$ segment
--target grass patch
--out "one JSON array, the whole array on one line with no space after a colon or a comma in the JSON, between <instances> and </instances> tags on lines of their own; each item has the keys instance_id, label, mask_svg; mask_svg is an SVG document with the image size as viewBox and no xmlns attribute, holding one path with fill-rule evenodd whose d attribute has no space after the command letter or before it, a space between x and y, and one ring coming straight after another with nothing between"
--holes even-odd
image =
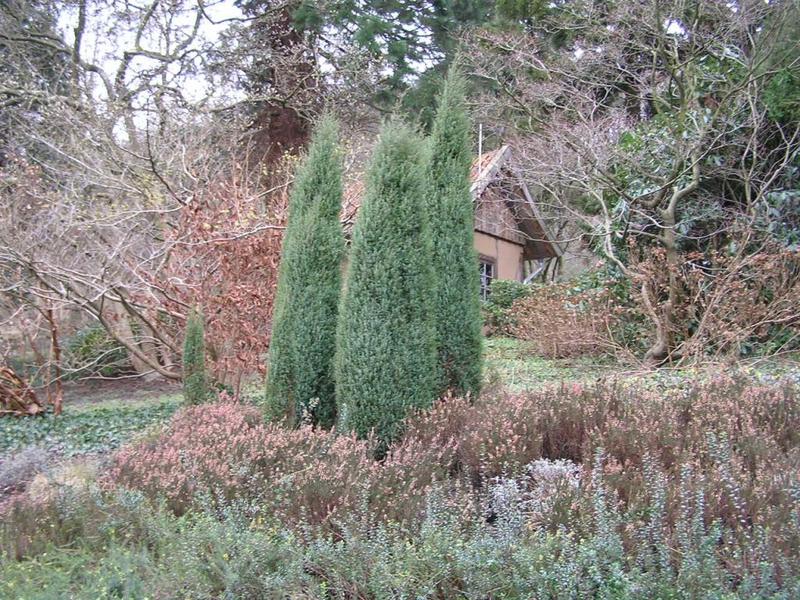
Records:
<instances>
[{"instance_id":1,"label":"grass patch","mask_svg":"<svg viewBox=\"0 0 800 600\"><path fill-rule=\"evenodd\" d=\"M486 375L489 381L496 381L511 391L520 391L537 388L545 384L567 381L588 381L608 373L609 364L594 358L566 359L550 359L535 355L531 343L507 337L492 337L485 340Z\"/></svg>"}]
</instances>

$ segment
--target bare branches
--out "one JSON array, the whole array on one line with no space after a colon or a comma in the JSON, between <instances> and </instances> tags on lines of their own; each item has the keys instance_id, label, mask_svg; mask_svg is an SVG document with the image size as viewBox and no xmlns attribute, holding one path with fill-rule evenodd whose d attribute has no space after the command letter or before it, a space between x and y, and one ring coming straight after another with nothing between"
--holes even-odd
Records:
<instances>
[{"instance_id":1,"label":"bare branches","mask_svg":"<svg viewBox=\"0 0 800 600\"><path fill-rule=\"evenodd\" d=\"M573 5L577 14L554 11L545 19L549 28L524 33L487 30L465 36L471 73L489 86L475 101L475 114L491 134L513 145L527 179L539 185L538 203L553 220L566 220L563 230L569 256L578 236L641 289L642 310L652 321L655 341L649 355L655 363L678 354L677 346L686 334L677 311L687 286L680 267L689 252L714 248L720 241L734 239L742 228L754 230L753 239L770 235L761 222L759 207L787 175L800 150L795 131L770 119L764 104L764 89L775 69L769 66L787 62L776 31L784 27L780 3L751 3L732 6L719 3L645 2L618 4L601 14L589 13L592 3ZM629 260L632 241L642 248L664 250L666 285L654 288ZM570 42L559 47L547 37L560 27L568 28ZM571 28L576 19L585 26L578 31Z\"/></svg>"}]
</instances>

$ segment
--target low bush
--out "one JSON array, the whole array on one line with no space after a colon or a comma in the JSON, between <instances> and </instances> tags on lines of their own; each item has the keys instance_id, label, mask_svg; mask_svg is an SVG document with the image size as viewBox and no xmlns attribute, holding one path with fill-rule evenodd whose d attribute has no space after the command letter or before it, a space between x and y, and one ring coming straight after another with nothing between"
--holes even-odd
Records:
<instances>
[{"instance_id":1,"label":"low bush","mask_svg":"<svg viewBox=\"0 0 800 600\"><path fill-rule=\"evenodd\" d=\"M174 417L163 434L153 440L143 440L120 450L114 458L105 484L112 486L119 485L144 492L154 500L163 498L175 514L184 514L189 508L217 507L235 501L257 502L262 511L281 517L287 523L334 524L341 516L364 505L383 519L406 520L415 516L424 504L424 494L438 476L445 477L438 465L446 465L452 444L425 447L411 442L398 444L382 463L373 461L374 443L306 426L291 431L275 424L263 424L260 412L255 408L229 402L183 410Z\"/></svg>"},{"instance_id":2,"label":"low bush","mask_svg":"<svg viewBox=\"0 0 800 600\"><path fill-rule=\"evenodd\" d=\"M35 446L30 446L4 458L0 458L0 497L19 491L37 475L46 469L53 460L46 450Z\"/></svg>"},{"instance_id":3,"label":"low bush","mask_svg":"<svg viewBox=\"0 0 800 600\"><path fill-rule=\"evenodd\" d=\"M161 517L163 513L140 493L118 490L105 494L94 484L94 471L80 465L61 470L48 477L44 477L25 494L15 496L0 507L0 557L16 560L41 555L54 547L74 547L101 548L116 540L157 548L169 525Z\"/></svg>"},{"instance_id":4,"label":"low bush","mask_svg":"<svg viewBox=\"0 0 800 600\"><path fill-rule=\"evenodd\" d=\"M510 310L513 319L508 331L513 337L530 342L537 354L551 358L565 358L586 355L598 355L612 353L618 346L613 336L621 310L615 303L609 291L602 287L588 289L574 288L568 283L536 286L530 294L516 301Z\"/></svg>"},{"instance_id":5,"label":"low bush","mask_svg":"<svg viewBox=\"0 0 800 600\"><path fill-rule=\"evenodd\" d=\"M512 307L515 301L529 296L535 288L521 282L510 280L495 280L491 283L489 295L482 306L485 325L491 334L507 334L515 323L515 319Z\"/></svg>"},{"instance_id":6,"label":"low bush","mask_svg":"<svg viewBox=\"0 0 800 600\"><path fill-rule=\"evenodd\" d=\"M470 403L451 398L406 420L405 433L382 461L373 461L373 441L307 428L291 431L263 424L256 410L230 403L183 409L162 434L121 449L99 486L69 484L70 478L51 478L43 493L33 486L1 520L5 554L26 560L0 564L3 585L28 585L30 560L54 545L70 545L72 556L93 553L86 572L64 565L54 577L63 588L108 597L111 589L140 590L162 597L231 598L270 597L384 598L389 597L491 598L658 597L793 598L800 592L800 389L796 380L760 381L744 374L698 375L695 381L602 381L590 385L564 384L522 394L500 393ZM47 550L49 563L65 559L59 551Z\"/></svg>"},{"instance_id":7,"label":"low bush","mask_svg":"<svg viewBox=\"0 0 800 600\"><path fill-rule=\"evenodd\" d=\"M143 491L153 499L164 498L178 515L193 507L244 499L255 501L289 523L329 524L362 505L378 520L414 522L429 490L439 480L481 489L494 477L520 473L536 459L567 460L588 466L598 448L605 448L615 494L624 502L636 500L645 488L645 457L650 456L676 483L687 466L703 474L708 485L709 517L730 518L730 503L720 495L729 485L716 470L714 453L729 453L729 474L749 508L748 518L778 518L769 499L786 498L787 474L796 472L800 457L795 451L800 441L800 412L797 383L760 384L745 376L714 376L697 384L658 389L634 383L609 381L591 385L567 384L521 394L501 393L471 403L451 398L406 420L404 439L391 447L385 461L373 462L371 442L305 427L293 431L262 423L255 409L235 404L219 404L180 412L161 436L126 447L116 455L108 481Z\"/></svg>"},{"instance_id":8,"label":"low bush","mask_svg":"<svg viewBox=\"0 0 800 600\"><path fill-rule=\"evenodd\" d=\"M79 330L64 342L64 355L65 365L70 378L77 378L91 376L113 377L135 372L130 362L126 349L114 339L100 326L88 326Z\"/></svg>"},{"instance_id":9,"label":"low bush","mask_svg":"<svg viewBox=\"0 0 800 600\"><path fill-rule=\"evenodd\" d=\"M337 538L309 529L299 536L277 519L253 519L249 505L234 503L218 514L202 513L175 518L137 496L117 495L105 501L90 493L69 516L65 504L53 503L40 531L49 531L53 540L69 531L70 551L47 550L47 554L19 562L7 556L0 560L0 593L8 597L165 598L431 598L508 599L539 598L795 598L800 591L797 555L774 555L775 532L754 524L745 541L729 523L705 518L703 494L689 474L676 490L682 508L672 528L664 526L664 473L655 468L649 471L651 485L638 513L626 512L613 498L605 456L597 452L592 469L579 476L574 464L538 460L523 477L492 480L483 496L475 497L482 519L453 507L442 488L431 489L418 528L411 532L392 523L378 524L351 518ZM562 509L568 520L553 528L540 517ZM95 525L82 529L90 519Z\"/></svg>"},{"instance_id":10,"label":"low bush","mask_svg":"<svg viewBox=\"0 0 800 600\"><path fill-rule=\"evenodd\" d=\"M800 349L800 251L787 249L779 245L767 244L758 251L741 256L730 250L737 245L733 241L724 250L688 253L680 255L679 278L682 284L679 300L672 311L671 333L680 354L685 359L701 360L707 356L732 357L759 355L763 356ZM640 250L634 264L639 279L657 296L668 290L670 269L664 251Z\"/></svg>"}]
</instances>

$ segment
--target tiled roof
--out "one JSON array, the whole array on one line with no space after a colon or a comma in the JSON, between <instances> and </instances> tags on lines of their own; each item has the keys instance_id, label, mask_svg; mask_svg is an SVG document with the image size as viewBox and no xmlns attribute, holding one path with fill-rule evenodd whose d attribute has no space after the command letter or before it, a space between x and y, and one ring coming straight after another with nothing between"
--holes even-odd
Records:
<instances>
[{"instance_id":1,"label":"tiled roof","mask_svg":"<svg viewBox=\"0 0 800 600\"><path fill-rule=\"evenodd\" d=\"M470 173L471 182L474 183L478 180L479 176L483 176L499 154L504 151L506 147L502 147L482 154L473 160Z\"/></svg>"}]
</instances>

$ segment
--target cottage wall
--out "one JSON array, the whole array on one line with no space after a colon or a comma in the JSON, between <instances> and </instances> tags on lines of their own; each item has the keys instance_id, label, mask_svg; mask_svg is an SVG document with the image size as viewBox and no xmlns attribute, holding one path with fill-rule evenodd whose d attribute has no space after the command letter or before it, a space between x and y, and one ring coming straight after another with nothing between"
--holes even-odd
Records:
<instances>
[{"instance_id":1,"label":"cottage wall","mask_svg":"<svg viewBox=\"0 0 800 600\"><path fill-rule=\"evenodd\" d=\"M476 230L474 236L474 246L479 255L493 259L496 267L496 278L510 280L522 281L523 251L523 245L510 242Z\"/></svg>"}]
</instances>

